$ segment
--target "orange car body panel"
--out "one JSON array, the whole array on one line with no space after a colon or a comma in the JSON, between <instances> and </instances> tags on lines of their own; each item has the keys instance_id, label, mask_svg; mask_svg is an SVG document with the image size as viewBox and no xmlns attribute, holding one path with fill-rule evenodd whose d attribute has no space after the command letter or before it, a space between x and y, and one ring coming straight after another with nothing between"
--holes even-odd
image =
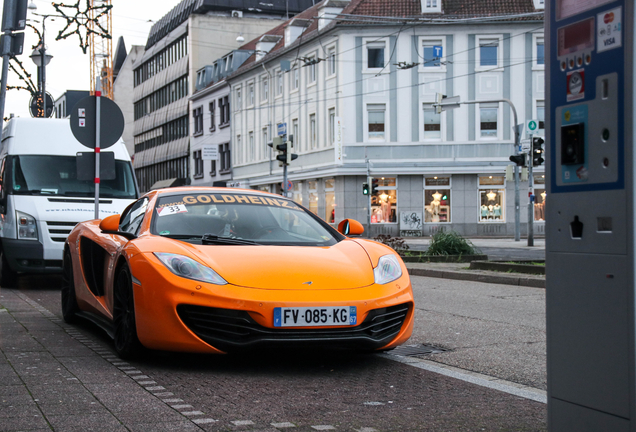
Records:
<instances>
[{"instance_id":1,"label":"orange car body panel","mask_svg":"<svg viewBox=\"0 0 636 432\"><path fill-rule=\"evenodd\" d=\"M412 333L414 312L412 288L406 267L400 259L402 274L397 280L383 285L375 284L372 267L377 266L380 256L396 253L386 246L370 240L347 238L330 247L198 245L150 234L150 226L157 197L164 191L160 190L145 194L150 200L138 239L130 241L121 236L101 232L98 219L79 224L69 236L67 244L71 252L77 300L80 308L112 321L114 280L116 270L125 260L132 273L136 321L139 340L148 348L175 351L207 353L220 353L224 352L199 339L181 320L175 308L181 304L247 311L252 318L263 327L273 328L274 307L357 306L358 323L362 323L370 310L408 303L409 311L400 331L383 349L390 348L406 342ZM173 274L152 252L163 252L184 255L212 268L227 281L227 285L217 285L184 278ZM80 255L83 237L93 241L106 250L103 268L103 292L97 296L90 288ZM215 188L178 188L184 192L209 192ZM244 193L265 196L282 197L249 190ZM223 193L242 193L237 189L222 189Z\"/></svg>"}]
</instances>

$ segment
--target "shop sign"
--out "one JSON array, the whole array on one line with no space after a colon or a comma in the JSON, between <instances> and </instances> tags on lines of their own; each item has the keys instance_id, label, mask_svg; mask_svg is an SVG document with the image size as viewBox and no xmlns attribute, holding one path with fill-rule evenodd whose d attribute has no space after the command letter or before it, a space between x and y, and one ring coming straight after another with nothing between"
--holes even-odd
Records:
<instances>
[{"instance_id":1,"label":"shop sign","mask_svg":"<svg viewBox=\"0 0 636 432\"><path fill-rule=\"evenodd\" d=\"M482 185L503 185L504 183L504 176L489 176L487 177L479 177L479 184Z\"/></svg>"},{"instance_id":2,"label":"shop sign","mask_svg":"<svg viewBox=\"0 0 636 432\"><path fill-rule=\"evenodd\" d=\"M450 184L450 178L446 177L443 177L439 178L426 178L425 181L426 186L449 186Z\"/></svg>"}]
</instances>

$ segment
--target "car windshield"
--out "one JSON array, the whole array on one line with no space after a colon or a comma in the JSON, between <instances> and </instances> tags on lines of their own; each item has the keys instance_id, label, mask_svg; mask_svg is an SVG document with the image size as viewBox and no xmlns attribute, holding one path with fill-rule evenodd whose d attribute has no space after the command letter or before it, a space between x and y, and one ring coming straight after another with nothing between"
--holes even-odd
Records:
<instances>
[{"instance_id":1,"label":"car windshield","mask_svg":"<svg viewBox=\"0 0 636 432\"><path fill-rule=\"evenodd\" d=\"M94 197L94 180L77 180L77 158L73 156L27 155L27 156L13 156L11 183L9 190L15 195L35 195L81 197ZM113 198L134 199L138 197L130 161L115 160L115 180L100 180L100 197L107 198Z\"/></svg>"},{"instance_id":2,"label":"car windshield","mask_svg":"<svg viewBox=\"0 0 636 432\"><path fill-rule=\"evenodd\" d=\"M204 193L198 192L180 195L160 196L154 211L151 229L153 234L201 244L228 245L247 245L252 244L314 246L331 246L340 240L339 233L292 201L282 198L236 193Z\"/></svg>"}]
</instances>

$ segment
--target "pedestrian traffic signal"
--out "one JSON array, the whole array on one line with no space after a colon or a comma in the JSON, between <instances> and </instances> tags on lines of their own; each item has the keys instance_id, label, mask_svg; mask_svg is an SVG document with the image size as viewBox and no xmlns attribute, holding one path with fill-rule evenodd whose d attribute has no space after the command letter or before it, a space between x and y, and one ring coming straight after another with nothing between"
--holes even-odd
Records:
<instances>
[{"instance_id":1,"label":"pedestrian traffic signal","mask_svg":"<svg viewBox=\"0 0 636 432\"><path fill-rule=\"evenodd\" d=\"M378 179L372 179L372 181L371 194L375 196L376 194L377 196L379 192L378 189Z\"/></svg>"},{"instance_id":2,"label":"pedestrian traffic signal","mask_svg":"<svg viewBox=\"0 0 636 432\"><path fill-rule=\"evenodd\" d=\"M533 166L538 166L544 163L544 159L542 156L544 152L543 146L544 142L544 139L538 136L532 137L532 160Z\"/></svg>"},{"instance_id":3,"label":"pedestrian traffic signal","mask_svg":"<svg viewBox=\"0 0 636 432\"><path fill-rule=\"evenodd\" d=\"M526 165L526 153L522 153L517 155L513 155L509 157L509 160L513 162L518 166L525 167Z\"/></svg>"},{"instance_id":4,"label":"pedestrian traffic signal","mask_svg":"<svg viewBox=\"0 0 636 432\"><path fill-rule=\"evenodd\" d=\"M363 195L369 195L369 184L367 183L363 183L362 188Z\"/></svg>"}]
</instances>

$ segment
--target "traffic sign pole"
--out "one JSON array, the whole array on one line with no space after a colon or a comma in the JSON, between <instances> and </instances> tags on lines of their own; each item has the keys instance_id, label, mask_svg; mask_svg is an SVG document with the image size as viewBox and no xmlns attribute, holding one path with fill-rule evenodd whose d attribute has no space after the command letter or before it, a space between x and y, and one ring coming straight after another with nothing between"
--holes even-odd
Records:
<instances>
[{"instance_id":1,"label":"traffic sign pole","mask_svg":"<svg viewBox=\"0 0 636 432\"><path fill-rule=\"evenodd\" d=\"M95 111L96 115L95 128L95 219L99 219L99 198L100 176L100 159L101 117L101 80L97 80L95 95Z\"/></svg>"},{"instance_id":2,"label":"traffic sign pole","mask_svg":"<svg viewBox=\"0 0 636 432\"><path fill-rule=\"evenodd\" d=\"M527 246L534 246L533 230L534 212L534 203L532 198L533 194L533 158L532 139L533 135L531 132L530 136L530 140L531 146L530 151L528 151L528 189L529 193L528 214L528 229ZM535 128L530 130L536 129L536 124L535 123Z\"/></svg>"}]
</instances>

